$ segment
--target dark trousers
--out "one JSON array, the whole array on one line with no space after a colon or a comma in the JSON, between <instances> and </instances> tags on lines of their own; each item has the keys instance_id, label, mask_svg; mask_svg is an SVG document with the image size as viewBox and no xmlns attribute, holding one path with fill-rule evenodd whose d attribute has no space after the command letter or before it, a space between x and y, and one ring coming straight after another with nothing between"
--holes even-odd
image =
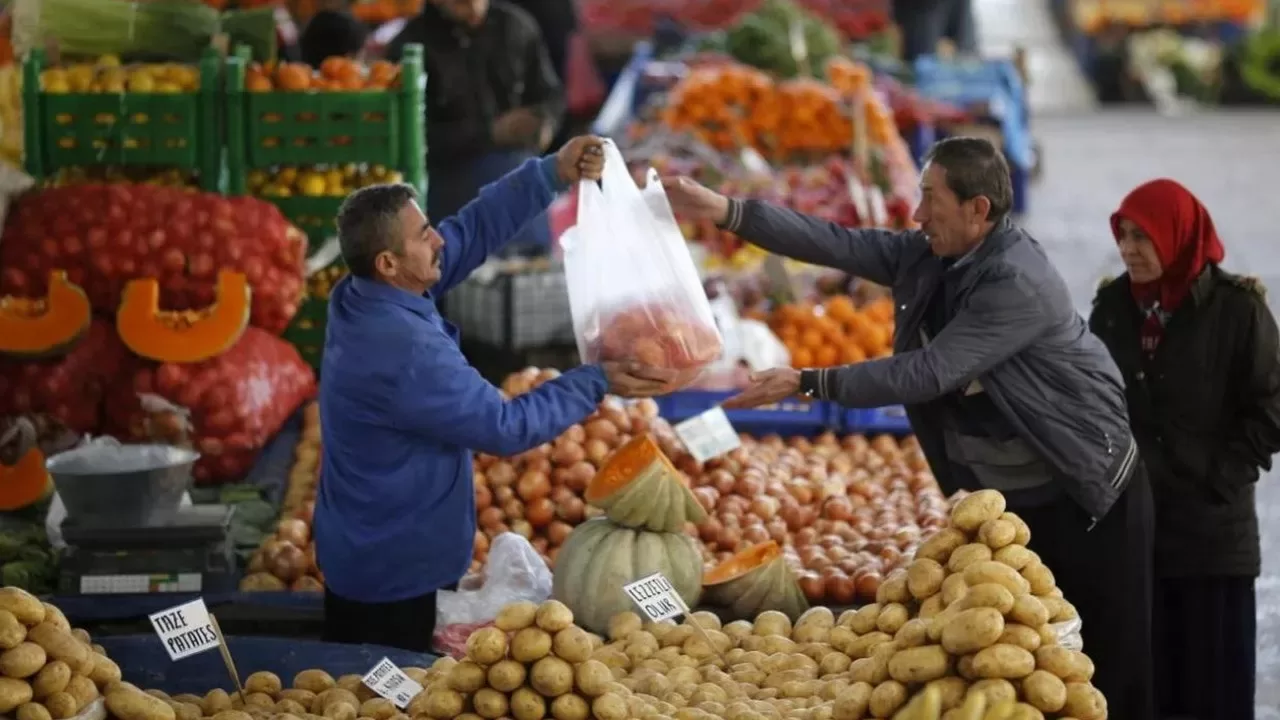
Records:
<instances>
[{"instance_id":1,"label":"dark trousers","mask_svg":"<svg viewBox=\"0 0 1280 720\"><path fill-rule=\"evenodd\" d=\"M1249 577L1196 577L1192 578L1161 578L1155 585L1154 624L1156 651L1156 683L1161 718L1196 720L1253 720L1255 711L1256 652L1256 613L1255 580Z\"/></svg>"},{"instance_id":2,"label":"dark trousers","mask_svg":"<svg viewBox=\"0 0 1280 720\"><path fill-rule=\"evenodd\" d=\"M894 19L901 31L903 57L909 62L922 55L931 55L935 53L938 42L944 38L950 39L956 46L957 51L963 54L973 54L977 52L976 30L971 0L894 0Z\"/></svg>"},{"instance_id":3,"label":"dark trousers","mask_svg":"<svg viewBox=\"0 0 1280 720\"><path fill-rule=\"evenodd\" d=\"M324 601L324 630L322 639L326 642L350 644L374 644L422 653L432 653L432 640L436 624L437 592L399 601L386 603L362 603L338 596L326 587Z\"/></svg>"},{"instance_id":4,"label":"dark trousers","mask_svg":"<svg viewBox=\"0 0 1280 720\"><path fill-rule=\"evenodd\" d=\"M1108 700L1109 717L1127 720L1155 720L1152 629L1153 555L1154 508L1146 470L1140 466L1109 513L1090 530L1090 520L1080 507L1065 497L1038 508L1011 508L1027 521L1032 533L1030 545L1053 572L1064 597L1076 607L1081 619L1085 653L1095 662L1096 672L1092 682Z\"/></svg>"}]
</instances>

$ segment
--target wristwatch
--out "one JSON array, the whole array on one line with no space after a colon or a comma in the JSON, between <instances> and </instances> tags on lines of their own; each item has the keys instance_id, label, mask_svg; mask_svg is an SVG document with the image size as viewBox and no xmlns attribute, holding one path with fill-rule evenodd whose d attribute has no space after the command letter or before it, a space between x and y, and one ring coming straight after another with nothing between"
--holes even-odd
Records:
<instances>
[{"instance_id":1,"label":"wristwatch","mask_svg":"<svg viewBox=\"0 0 1280 720\"><path fill-rule=\"evenodd\" d=\"M799 390L801 395L811 399L819 397L820 391L821 371L813 369L802 369L800 372Z\"/></svg>"}]
</instances>

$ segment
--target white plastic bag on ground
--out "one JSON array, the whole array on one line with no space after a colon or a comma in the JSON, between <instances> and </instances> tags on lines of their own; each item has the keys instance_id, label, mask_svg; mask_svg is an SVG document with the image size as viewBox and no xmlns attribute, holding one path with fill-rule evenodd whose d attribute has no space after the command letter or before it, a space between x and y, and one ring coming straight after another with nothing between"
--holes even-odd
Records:
<instances>
[{"instance_id":1,"label":"white plastic bag on ground","mask_svg":"<svg viewBox=\"0 0 1280 720\"><path fill-rule=\"evenodd\" d=\"M492 621L504 605L523 600L540 603L550 597L552 590L552 574L546 563L528 541L520 535L508 532L498 535L491 544L487 563L481 577L471 576L462 580L459 591L439 591L437 599L437 627L459 624L472 624Z\"/></svg>"},{"instance_id":2,"label":"white plastic bag on ground","mask_svg":"<svg viewBox=\"0 0 1280 720\"><path fill-rule=\"evenodd\" d=\"M649 169L644 190L637 186L615 144L607 140L604 150L605 162L601 184L585 181L579 185L577 224L561 236L569 300L579 352L585 363L629 359L650 366L688 371L686 383L721 355L723 344L694 263L655 170Z\"/></svg>"}]
</instances>

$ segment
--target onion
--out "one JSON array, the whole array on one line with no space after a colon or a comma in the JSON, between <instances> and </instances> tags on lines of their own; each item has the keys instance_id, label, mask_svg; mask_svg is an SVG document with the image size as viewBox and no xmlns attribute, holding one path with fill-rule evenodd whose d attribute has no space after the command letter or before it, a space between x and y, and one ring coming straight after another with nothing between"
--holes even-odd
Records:
<instances>
[{"instance_id":1,"label":"onion","mask_svg":"<svg viewBox=\"0 0 1280 720\"><path fill-rule=\"evenodd\" d=\"M297 518L288 518L280 521L277 527L277 536L282 540L298 547L304 547L309 543L310 537L310 529L307 523Z\"/></svg>"}]
</instances>

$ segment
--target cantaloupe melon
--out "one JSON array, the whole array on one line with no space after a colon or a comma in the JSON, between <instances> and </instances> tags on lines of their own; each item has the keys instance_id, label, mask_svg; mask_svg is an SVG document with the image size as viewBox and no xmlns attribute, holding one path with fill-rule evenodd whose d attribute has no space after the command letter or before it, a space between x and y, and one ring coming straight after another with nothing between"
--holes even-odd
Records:
<instances>
[{"instance_id":1,"label":"cantaloupe melon","mask_svg":"<svg viewBox=\"0 0 1280 720\"><path fill-rule=\"evenodd\" d=\"M627 527L665 533L682 531L686 523L698 524L706 520L706 513L690 490L685 479L648 434L632 439L613 454L595 476L584 494L587 502L606 511L607 517L616 524Z\"/></svg>"},{"instance_id":2,"label":"cantaloupe melon","mask_svg":"<svg viewBox=\"0 0 1280 720\"><path fill-rule=\"evenodd\" d=\"M695 541L684 533L660 533L623 527L605 518L596 518L576 526L557 554L552 595L571 609L578 625L594 632L607 633L609 619L620 612L637 610L623 589L624 585L656 572L662 573L691 609L699 600L702 582L702 557Z\"/></svg>"},{"instance_id":3,"label":"cantaloupe melon","mask_svg":"<svg viewBox=\"0 0 1280 720\"><path fill-rule=\"evenodd\" d=\"M750 619L767 610L777 610L787 615L794 621L810 607L778 544L768 540L741 551L706 573L704 580L704 592L709 603L726 608L737 618Z\"/></svg>"}]
</instances>

